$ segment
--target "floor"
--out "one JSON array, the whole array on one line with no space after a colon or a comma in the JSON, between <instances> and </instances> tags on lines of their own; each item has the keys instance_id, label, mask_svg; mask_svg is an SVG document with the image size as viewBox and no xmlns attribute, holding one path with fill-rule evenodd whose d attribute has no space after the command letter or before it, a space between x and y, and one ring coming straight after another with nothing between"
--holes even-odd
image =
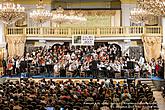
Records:
<instances>
[{"instance_id":1,"label":"floor","mask_svg":"<svg viewBox=\"0 0 165 110\"><path fill-rule=\"evenodd\" d=\"M163 98L161 94L163 92L159 91L153 91L154 96L156 101L157 101L159 109L160 110L165 110L165 98Z\"/></svg>"}]
</instances>

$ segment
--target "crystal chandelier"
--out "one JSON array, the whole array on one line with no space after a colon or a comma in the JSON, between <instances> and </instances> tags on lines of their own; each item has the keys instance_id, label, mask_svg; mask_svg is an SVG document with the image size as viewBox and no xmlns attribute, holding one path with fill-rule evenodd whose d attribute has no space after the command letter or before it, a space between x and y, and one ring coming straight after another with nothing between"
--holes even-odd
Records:
<instances>
[{"instance_id":1,"label":"crystal chandelier","mask_svg":"<svg viewBox=\"0 0 165 110\"><path fill-rule=\"evenodd\" d=\"M53 12L53 16L52 21L58 24L60 24L64 23L69 22L66 14L64 14L64 9L60 6L55 10L57 11Z\"/></svg>"},{"instance_id":2,"label":"crystal chandelier","mask_svg":"<svg viewBox=\"0 0 165 110\"><path fill-rule=\"evenodd\" d=\"M18 20L24 17L25 15L25 8L21 6L18 4L14 4L14 1L12 0L3 0L3 1L0 5L0 20L4 23L6 24L10 24L14 23Z\"/></svg>"},{"instance_id":3,"label":"crystal chandelier","mask_svg":"<svg viewBox=\"0 0 165 110\"><path fill-rule=\"evenodd\" d=\"M46 22L50 20L51 20L52 16L52 14L48 9L47 11L44 7L43 0L39 0L39 3L37 4L37 8L30 13L30 18L34 20L36 22L41 24Z\"/></svg>"},{"instance_id":4,"label":"crystal chandelier","mask_svg":"<svg viewBox=\"0 0 165 110\"><path fill-rule=\"evenodd\" d=\"M165 13L165 0L137 0L138 5L142 8L152 13L154 13L154 15L159 16L163 16Z\"/></svg>"},{"instance_id":5,"label":"crystal chandelier","mask_svg":"<svg viewBox=\"0 0 165 110\"><path fill-rule=\"evenodd\" d=\"M85 22L87 20L83 15L82 13L79 13L75 11L71 10L69 11L68 9L68 12L65 12L63 8L60 6L59 6L53 14L53 16L52 21L53 21L58 24L67 23L76 23Z\"/></svg>"},{"instance_id":6,"label":"crystal chandelier","mask_svg":"<svg viewBox=\"0 0 165 110\"><path fill-rule=\"evenodd\" d=\"M138 23L136 24L140 23L144 23L151 19L152 17L153 19L152 15L153 17L153 14L141 8L133 8L135 9L131 10L130 15L130 20L134 23Z\"/></svg>"},{"instance_id":7,"label":"crystal chandelier","mask_svg":"<svg viewBox=\"0 0 165 110\"><path fill-rule=\"evenodd\" d=\"M87 21L87 20L80 11L79 13L72 10L71 10L68 16L67 15L67 19L68 19L70 23L78 23Z\"/></svg>"}]
</instances>

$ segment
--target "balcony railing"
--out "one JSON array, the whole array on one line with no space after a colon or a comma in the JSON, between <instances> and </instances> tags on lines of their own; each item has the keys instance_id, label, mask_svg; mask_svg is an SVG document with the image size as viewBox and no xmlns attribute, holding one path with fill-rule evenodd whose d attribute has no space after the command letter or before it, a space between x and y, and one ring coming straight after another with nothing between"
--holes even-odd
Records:
<instances>
[{"instance_id":1,"label":"balcony railing","mask_svg":"<svg viewBox=\"0 0 165 110\"><path fill-rule=\"evenodd\" d=\"M87 28L83 28L79 27L75 28L60 28L42 27L8 27L6 31L6 35L9 36L24 36L24 35L28 37L33 37L31 36L40 37L70 37L73 35L93 35L97 37L104 37L119 36L123 36L127 37L132 36L141 36L145 34L151 36L162 36L162 27L160 26L129 26L127 27L99 27L93 28L95 27Z\"/></svg>"}]
</instances>

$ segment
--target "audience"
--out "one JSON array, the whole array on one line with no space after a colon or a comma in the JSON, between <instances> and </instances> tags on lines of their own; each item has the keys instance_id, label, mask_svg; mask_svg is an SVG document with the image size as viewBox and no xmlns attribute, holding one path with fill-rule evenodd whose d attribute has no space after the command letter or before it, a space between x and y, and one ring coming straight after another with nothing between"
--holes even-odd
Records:
<instances>
[{"instance_id":1,"label":"audience","mask_svg":"<svg viewBox=\"0 0 165 110\"><path fill-rule=\"evenodd\" d=\"M100 82L99 79L97 81L93 81L92 79L89 81L71 81L73 80L69 79L66 81L60 80L62 81L54 81L51 79L47 81L43 79L37 82L29 79L30 80L24 80L13 82L8 80L2 84L0 84L0 108L3 110L44 110L48 109L55 108L55 110L60 110L60 108L62 108L70 110L101 110L116 110L120 108L123 110L133 110L134 108L138 108L138 110L142 110L142 108L154 108L154 106L156 110L157 104L154 97L153 98L153 93L148 85L144 84L141 84L139 81L137 85L136 86L133 80L133 82L129 84L125 81L116 82L110 79L109 84L107 80Z\"/></svg>"}]
</instances>

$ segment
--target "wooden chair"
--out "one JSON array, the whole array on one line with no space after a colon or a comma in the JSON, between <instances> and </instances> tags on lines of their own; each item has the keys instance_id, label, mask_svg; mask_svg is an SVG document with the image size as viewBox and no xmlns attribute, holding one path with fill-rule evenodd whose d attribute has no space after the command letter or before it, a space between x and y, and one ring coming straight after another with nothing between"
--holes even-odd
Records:
<instances>
[{"instance_id":1,"label":"wooden chair","mask_svg":"<svg viewBox=\"0 0 165 110\"><path fill-rule=\"evenodd\" d=\"M83 105L82 110L90 110L90 107L88 106L84 106Z\"/></svg>"},{"instance_id":2,"label":"wooden chair","mask_svg":"<svg viewBox=\"0 0 165 110\"><path fill-rule=\"evenodd\" d=\"M56 77L60 77L60 72L54 72L54 76Z\"/></svg>"},{"instance_id":3,"label":"wooden chair","mask_svg":"<svg viewBox=\"0 0 165 110\"><path fill-rule=\"evenodd\" d=\"M115 78L121 78L121 73L115 73Z\"/></svg>"},{"instance_id":4,"label":"wooden chair","mask_svg":"<svg viewBox=\"0 0 165 110\"><path fill-rule=\"evenodd\" d=\"M1 108L3 110L10 110L10 108L8 107L4 107L3 109Z\"/></svg>"},{"instance_id":5,"label":"wooden chair","mask_svg":"<svg viewBox=\"0 0 165 110\"><path fill-rule=\"evenodd\" d=\"M80 81L79 80L75 80L74 83L80 83Z\"/></svg>"},{"instance_id":6,"label":"wooden chair","mask_svg":"<svg viewBox=\"0 0 165 110\"><path fill-rule=\"evenodd\" d=\"M86 77L86 76L85 72L80 72L80 76L82 77Z\"/></svg>"},{"instance_id":7,"label":"wooden chair","mask_svg":"<svg viewBox=\"0 0 165 110\"><path fill-rule=\"evenodd\" d=\"M124 82L122 79L121 81L119 81L120 86L123 86Z\"/></svg>"},{"instance_id":8,"label":"wooden chair","mask_svg":"<svg viewBox=\"0 0 165 110\"><path fill-rule=\"evenodd\" d=\"M87 80L85 80L85 84L89 84L89 81Z\"/></svg>"},{"instance_id":9,"label":"wooden chair","mask_svg":"<svg viewBox=\"0 0 165 110\"><path fill-rule=\"evenodd\" d=\"M61 82L61 80L57 80L54 82L59 83Z\"/></svg>"},{"instance_id":10,"label":"wooden chair","mask_svg":"<svg viewBox=\"0 0 165 110\"><path fill-rule=\"evenodd\" d=\"M73 73L69 71L67 71L66 74L67 77L72 77Z\"/></svg>"},{"instance_id":11,"label":"wooden chair","mask_svg":"<svg viewBox=\"0 0 165 110\"><path fill-rule=\"evenodd\" d=\"M113 84L116 85L117 83L117 81L113 81Z\"/></svg>"}]
</instances>

